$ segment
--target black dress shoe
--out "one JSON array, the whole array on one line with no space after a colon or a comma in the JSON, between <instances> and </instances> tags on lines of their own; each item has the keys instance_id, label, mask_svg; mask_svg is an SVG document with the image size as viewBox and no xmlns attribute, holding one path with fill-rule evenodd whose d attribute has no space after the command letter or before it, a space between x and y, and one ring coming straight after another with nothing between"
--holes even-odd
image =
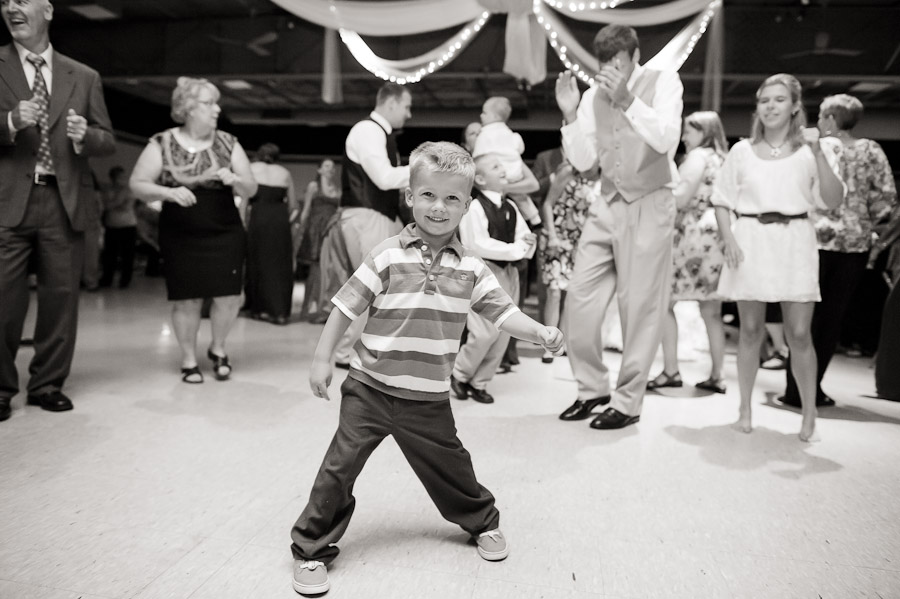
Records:
<instances>
[{"instance_id":1,"label":"black dress shoe","mask_svg":"<svg viewBox=\"0 0 900 599\"><path fill-rule=\"evenodd\" d=\"M623 413L613 408L609 408L599 415L590 423L590 427L594 429L619 429L639 421L640 415L631 416Z\"/></svg>"},{"instance_id":2,"label":"black dress shoe","mask_svg":"<svg viewBox=\"0 0 900 599\"><path fill-rule=\"evenodd\" d=\"M485 390L475 388L470 385L466 385L469 387L469 396L477 402L485 404L489 404L494 403L494 397Z\"/></svg>"},{"instance_id":3,"label":"black dress shoe","mask_svg":"<svg viewBox=\"0 0 900 599\"><path fill-rule=\"evenodd\" d=\"M560 414L559 419L566 421L582 420L588 418L591 414L591 412L596 406L608 404L611 398L609 395L589 400L577 400L568 408Z\"/></svg>"},{"instance_id":4,"label":"black dress shoe","mask_svg":"<svg viewBox=\"0 0 900 599\"><path fill-rule=\"evenodd\" d=\"M469 391L471 388L467 383L459 381L451 374L450 382L450 386L453 393L458 399L463 400L467 399L469 395Z\"/></svg>"},{"instance_id":5,"label":"black dress shoe","mask_svg":"<svg viewBox=\"0 0 900 599\"><path fill-rule=\"evenodd\" d=\"M73 409L73 405L70 399L60 391L53 391L39 395L33 395L29 394L27 398L27 404L39 406L44 410L54 412L68 411Z\"/></svg>"},{"instance_id":6,"label":"black dress shoe","mask_svg":"<svg viewBox=\"0 0 900 599\"><path fill-rule=\"evenodd\" d=\"M0 422L4 421L10 418L11 415L10 398L0 398Z\"/></svg>"}]
</instances>

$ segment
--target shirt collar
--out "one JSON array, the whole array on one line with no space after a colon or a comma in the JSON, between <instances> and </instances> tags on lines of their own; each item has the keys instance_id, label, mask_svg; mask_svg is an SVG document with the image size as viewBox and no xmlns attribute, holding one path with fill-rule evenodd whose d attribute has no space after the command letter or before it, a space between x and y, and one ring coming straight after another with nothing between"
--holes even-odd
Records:
<instances>
[{"instance_id":1,"label":"shirt collar","mask_svg":"<svg viewBox=\"0 0 900 599\"><path fill-rule=\"evenodd\" d=\"M370 118L371 118L384 128L384 129L389 136L392 132L392 127L388 121L380 114L373 110L370 114Z\"/></svg>"},{"instance_id":2,"label":"shirt collar","mask_svg":"<svg viewBox=\"0 0 900 599\"><path fill-rule=\"evenodd\" d=\"M640 65L636 65L626 85L627 89L631 90L633 87L636 81L644 71L646 69Z\"/></svg>"},{"instance_id":3,"label":"shirt collar","mask_svg":"<svg viewBox=\"0 0 900 599\"><path fill-rule=\"evenodd\" d=\"M21 64L24 66L27 61L27 57L33 53L17 42L13 41L14 46L18 53ZM39 54L45 61L47 67L52 73L53 55L53 51L52 44L49 44L45 51Z\"/></svg>"},{"instance_id":4,"label":"shirt collar","mask_svg":"<svg viewBox=\"0 0 900 599\"><path fill-rule=\"evenodd\" d=\"M479 189L478 191L485 197L495 205L499 206L502 205L503 197L503 193L501 192Z\"/></svg>"},{"instance_id":5,"label":"shirt collar","mask_svg":"<svg viewBox=\"0 0 900 599\"><path fill-rule=\"evenodd\" d=\"M400 232L399 237L401 246L406 249L413 245L425 243L419 235L415 223L410 223ZM460 259L464 254L465 250L459 238L458 233L455 233L448 244L444 247L449 250L453 251Z\"/></svg>"}]
</instances>

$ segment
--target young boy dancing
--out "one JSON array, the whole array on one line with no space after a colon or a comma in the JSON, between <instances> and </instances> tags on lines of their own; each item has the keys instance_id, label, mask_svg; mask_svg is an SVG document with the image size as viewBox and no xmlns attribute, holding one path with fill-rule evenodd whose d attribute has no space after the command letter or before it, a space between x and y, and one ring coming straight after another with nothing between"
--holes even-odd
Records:
<instances>
[{"instance_id":1,"label":"young boy dancing","mask_svg":"<svg viewBox=\"0 0 900 599\"><path fill-rule=\"evenodd\" d=\"M385 436L392 435L441 514L473 536L480 557L492 561L504 559L510 550L499 528L499 513L490 492L477 482L470 457L457 437L449 400L449 380L468 310L478 312L506 332L558 352L564 342L559 329L542 326L517 309L484 262L464 251L456 230L469 205L475 168L469 153L449 142L426 143L419 146L411 155L410 187L406 191L406 203L412 210L414 221L399 234L376 246L332 300L337 309L331 312L317 347L311 369L310 384L314 395L327 399L333 369L332 352L351 321L367 311L368 321L341 389L342 399L338 428L317 475L307 505L292 528L293 588L302 595L325 593L330 587L325 566L339 554L337 544L347 527L356 503L351 490L367 459Z\"/></svg>"}]
</instances>

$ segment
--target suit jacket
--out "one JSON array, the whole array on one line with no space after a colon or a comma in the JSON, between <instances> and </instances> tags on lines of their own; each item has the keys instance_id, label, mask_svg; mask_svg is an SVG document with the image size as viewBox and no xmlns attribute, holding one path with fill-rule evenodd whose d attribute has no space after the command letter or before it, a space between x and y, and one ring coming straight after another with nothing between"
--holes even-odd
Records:
<instances>
[{"instance_id":1,"label":"suit jacket","mask_svg":"<svg viewBox=\"0 0 900 599\"><path fill-rule=\"evenodd\" d=\"M52 158L61 197L72 228L77 231L83 231L87 222L86 206L95 199L94 184L88 161L88 157L107 155L115 152L114 137L103 94L100 77L96 71L53 50L52 89L49 106L49 134ZM33 97L15 46L10 44L0 47L0 226L16 228L23 220L32 185L40 139L37 127L29 127L17 132L12 136L8 126L9 114L21 100L27 100ZM66 116L70 108L87 119L88 127L80 154L75 153L72 142L66 135Z\"/></svg>"}]
</instances>

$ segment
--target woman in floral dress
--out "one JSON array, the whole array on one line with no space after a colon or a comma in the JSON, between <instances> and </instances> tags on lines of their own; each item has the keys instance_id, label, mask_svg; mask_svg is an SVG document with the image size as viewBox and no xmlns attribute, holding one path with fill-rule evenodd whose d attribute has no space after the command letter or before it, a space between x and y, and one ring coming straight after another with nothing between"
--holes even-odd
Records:
<instances>
[{"instance_id":1,"label":"woman in floral dress","mask_svg":"<svg viewBox=\"0 0 900 599\"><path fill-rule=\"evenodd\" d=\"M705 111L692 113L685 120L682 138L687 154L679 169L680 181L674 192L677 209L673 246L673 285L671 302L664 321L662 342L664 358L664 370L646 385L648 389L667 387L681 387L683 383L679 371L677 350L678 334L674 305L676 301L698 301L701 315L707 330L711 359L710 377L694 387L724 394L726 390L722 377L725 343L725 337L721 314L722 302L716 292L724 260L723 251L713 208L709 201L716 176L728 151L727 143L719 116L715 112Z\"/></svg>"},{"instance_id":2,"label":"woman in floral dress","mask_svg":"<svg viewBox=\"0 0 900 599\"><path fill-rule=\"evenodd\" d=\"M599 177L598 169L577 173L565 159L553 174L550 188L542 207L542 216L545 226L541 228L538 240L538 251L542 253L542 281L547 291L544 313L544 323L548 326L558 326L562 307L561 298L568 285L572 271L576 246L580 237L588 209L595 196L592 189ZM545 351L541 362L548 363L553 362L553 355Z\"/></svg>"}]
</instances>

